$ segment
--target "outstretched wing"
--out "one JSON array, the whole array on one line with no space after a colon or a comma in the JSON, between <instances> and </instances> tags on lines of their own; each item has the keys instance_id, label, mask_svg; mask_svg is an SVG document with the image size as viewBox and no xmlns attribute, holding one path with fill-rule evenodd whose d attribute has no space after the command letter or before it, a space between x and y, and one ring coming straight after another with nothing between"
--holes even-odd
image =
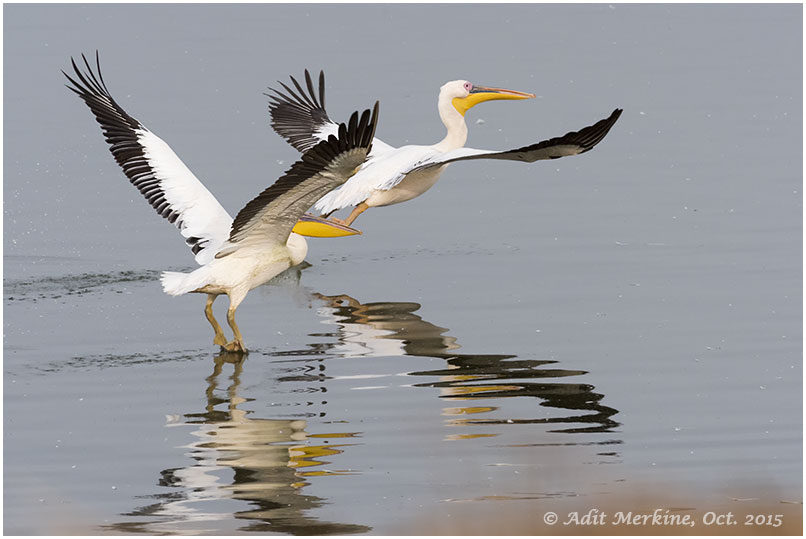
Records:
<instances>
[{"instance_id":1,"label":"outstretched wing","mask_svg":"<svg viewBox=\"0 0 806 539\"><path fill-rule=\"evenodd\" d=\"M496 151L462 148L441 154L429 146L405 146L377 157L371 155L359 173L345 185L329 193L316 203L314 208L325 215L342 208L358 204L366 199L376 190L390 190L399 184L407 175L420 171L442 167L457 161L477 159L498 159L531 162L543 159L552 159L587 152L603 139L622 113L622 109L616 109L609 117L583 129L521 148L507 151Z\"/></svg>"},{"instance_id":2,"label":"outstretched wing","mask_svg":"<svg viewBox=\"0 0 806 539\"><path fill-rule=\"evenodd\" d=\"M215 198L182 162L165 142L128 114L111 96L102 77L98 55L96 51L96 74L83 54L82 57L87 71L83 74L71 57L75 79L63 72L72 85L66 85L87 104L99 123L113 156L131 182L158 213L176 226L193 252L198 263L204 264L210 261L220 246L227 238L232 221L231 217Z\"/></svg>"},{"instance_id":3,"label":"outstretched wing","mask_svg":"<svg viewBox=\"0 0 806 539\"><path fill-rule=\"evenodd\" d=\"M358 169L364 161L371 148L378 117L379 105L376 101L372 115L368 109L359 117L357 112L352 115L348 125L342 124L338 126L338 138L332 135L309 150L284 175L245 206L238 214L233 222L229 239L217 254L217 258L225 256L244 246L257 244L284 245L297 221L309 207L326 193L347 181Z\"/></svg>"},{"instance_id":4,"label":"outstretched wing","mask_svg":"<svg viewBox=\"0 0 806 539\"><path fill-rule=\"evenodd\" d=\"M337 135L339 125L330 119L325 109L325 85L324 72L320 71L318 82L318 96L309 72L306 68L305 75L306 91L294 77L290 77L296 92L287 85L278 81L286 93L270 88L268 89L276 95L266 94L271 100L269 107L272 128L281 136L287 140L294 148L303 153L307 151L323 140L327 140L330 135ZM392 147L375 138L372 143L374 153L382 152Z\"/></svg>"},{"instance_id":5,"label":"outstretched wing","mask_svg":"<svg viewBox=\"0 0 806 539\"><path fill-rule=\"evenodd\" d=\"M604 138L623 112L623 109L615 109L608 118L575 132L570 132L563 136L557 137L524 147L506 151L498 151L480 150L469 148L462 148L448 152L440 156L419 164L411 169L407 173L448 164L457 161L479 159L495 159L521 161L530 163L538 160L551 159L581 154L590 150Z\"/></svg>"}]
</instances>

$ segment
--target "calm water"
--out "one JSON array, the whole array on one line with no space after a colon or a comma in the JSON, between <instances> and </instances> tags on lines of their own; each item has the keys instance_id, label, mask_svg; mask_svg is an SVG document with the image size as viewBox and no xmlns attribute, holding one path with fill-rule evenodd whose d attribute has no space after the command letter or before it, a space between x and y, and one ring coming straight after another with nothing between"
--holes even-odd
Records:
<instances>
[{"instance_id":1,"label":"calm water","mask_svg":"<svg viewBox=\"0 0 806 539\"><path fill-rule=\"evenodd\" d=\"M802 6L405 6L136 6L6 5L4 9L4 532L10 534L74 533L472 533L474 515L500 532L528 533L500 515L588 509L648 492L671 497L669 505L703 511L742 510L746 501L775 505L799 523L802 495ZM88 110L61 85L70 56L98 48L109 90L126 110L166 140L232 214L281 174L297 156L268 126L265 87L305 68L326 69L330 114L337 119L381 99L380 138L392 144L437 142L443 134L434 106L439 85L456 78L537 93L535 101L486 103L468 113L471 147L506 149L579 129L623 106L625 113L601 146L583 156L530 165L496 162L452 165L432 191L410 203L368 211L357 221L364 236L311 242L307 268L294 268L251 293L237 313L250 353L246 359L217 352L200 297L165 297L156 278L162 269L190 269L193 262L178 233L155 215L117 169Z\"/></svg>"}]
</instances>

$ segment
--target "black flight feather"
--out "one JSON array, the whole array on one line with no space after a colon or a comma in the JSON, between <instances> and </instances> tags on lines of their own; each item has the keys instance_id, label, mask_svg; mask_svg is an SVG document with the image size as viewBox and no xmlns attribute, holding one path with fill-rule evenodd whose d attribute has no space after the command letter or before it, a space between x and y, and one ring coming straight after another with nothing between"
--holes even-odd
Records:
<instances>
[{"instance_id":1,"label":"black flight feather","mask_svg":"<svg viewBox=\"0 0 806 539\"><path fill-rule=\"evenodd\" d=\"M74 73L73 77L62 71L71 84L65 86L78 95L88 106L98 122L115 160L121 167L127 177L159 214L181 230L182 222L180 213L172 209L161 186L161 180L146 158L144 149L138 138L138 132L148 131L140 122L128 114L111 96L104 81L101 71L98 51L96 51L95 72L83 53L82 57L86 72L81 71L72 57L71 61ZM187 237L186 241L195 255L204 248L209 239Z\"/></svg>"},{"instance_id":2,"label":"black flight feather","mask_svg":"<svg viewBox=\"0 0 806 539\"><path fill-rule=\"evenodd\" d=\"M265 94L272 99L269 106L272 128L296 149L301 152L306 152L322 140L315 134L326 126L334 123L329 117L325 109L325 87L324 72L320 71L319 79L318 98L309 71L305 69L305 81L308 93L294 77L290 77L296 91L278 80L285 93L269 87L269 90L277 95Z\"/></svg>"},{"instance_id":3,"label":"black flight feather","mask_svg":"<svg viewBox=\"0 0 806 539\"><path fill-rule=\"evenodd\" d=\"M338 126L338 137L331 135L303 154L282 177L252 200L237 214L232 225L229 242L237 242L236 236L251 223L253 219L262 212L265 207L283 195L324 171L343 154L358 148L365 148L369 154L377 123L379 105L377 101L372 112L365 110L359 119L358 111L352 114L347 125L343 123ZM331 189L335 188L349 178L345 177L339 182L333 182ZM312 204L317 200L311 200Z\"/></svg>"}]
</instances>

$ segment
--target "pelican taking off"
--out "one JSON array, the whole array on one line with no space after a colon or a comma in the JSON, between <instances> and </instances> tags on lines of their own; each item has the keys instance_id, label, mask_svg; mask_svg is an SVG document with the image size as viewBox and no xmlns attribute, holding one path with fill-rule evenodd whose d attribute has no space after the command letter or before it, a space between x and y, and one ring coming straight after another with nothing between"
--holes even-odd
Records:
<instances>
[{"instance_id":1,"label":"pelican taking off","mask_svg":"<svg viewBox=\"0 0 806 539\"><path fill-rule=\"evenodd\" d=\"M395 148L377 139L373 141L372 152L357 174L342 186L323 197L313 207L325 217L338 210L350 206L356 206L343 224L349 226L365 209L405 202L422 194L435 184L448 164L456 161L478 159L498 159L531 162L585 153L601 141L619 117L622 111L616 108L609 117L578 131L509 151L493 151L464 148L468 132L464 116L467 110L481 102L500 99L521 99L534 98L534 94L475 85L467 81L457 80L445 84L441 87L438 102L439 115L447 130L445 138L436 144L428 146L412 145ZM305 76L307 91L291 76L296 91L281 82L285 93L272 89L270 109L272 127L296 149L303 152L334 132L336 125L329 117L324 107L324 74L320 71L318 98L310 75L306 69Z\"/></svg>"},{"instance_id":2,"label":"pelican taking off","mask_svg":"<svg viewBox=\"0 0 806 539\"><path fill-rule=\"evenodd\" d=\"M99 123L115 159L131 182L160 214L180 229L201 267L189 273L163 272L161 280L165 292L173 296L193 292L207 294L205 313L215 332L214 342L229 351L246 352L243 339L234 318L235 311L250 290L266 282L291 266L301 263L307 253L307 241L291 231L307 209L326 193L344 183L358 168L370 151L378 115L377 101L371 116L369 110L351 115L349 125L340 124L334 133L311 147L282 177L252 200L232 219L216 199L181 161L168 145L120 107L111 96L102 77L98 56L96 52L97 75L83 56L86 72L82 73L71 58L75 79L65 73L72 86L67 86L87 104ZM230 302L226 316L235 338L228 342L212 311L213 302L220 294L228 294ZM336 231L333 235L344 235L344 231Z\"/></svg>"}]
</instances>

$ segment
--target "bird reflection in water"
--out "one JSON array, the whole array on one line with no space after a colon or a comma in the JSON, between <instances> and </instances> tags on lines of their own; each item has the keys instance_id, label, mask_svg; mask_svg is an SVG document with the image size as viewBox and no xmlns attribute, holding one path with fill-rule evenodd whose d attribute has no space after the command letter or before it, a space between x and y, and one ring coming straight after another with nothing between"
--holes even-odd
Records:
<instances>
[{"instance_id":1,"label":"bird reflection in water","mask_svg":"<svg viewBox=\"0 0 806 539\"><path fill-rule=\"evenodd\" d=\"M311 535L367 533L371 528L360 525L325 522L308 515L307 511L322 506L326 500L302 492L309 476L350 474L350 471L324 470L319 467L330 463L322 459L341 453L349 443L322 445L315 443L316 438L349 438L352 433L308 434L306 420L265 419L249 417L252 412L238 408L249 400L238 395L241 374L246 355L224 352L214 358L214 371L207 379L205 412L184 414L184 420L173 425L199 425L198 429L192 432L195 440L187 446L189 456L195 461L191 466L163 470L158 485L182 489L166 494L155 495L157 502L123 515L130 517L146 517L146 521L119 523L111 526L117 532L158 534L165 533L220 533L219 523L233 518L248 521L236 531L243 532L264 532ZM226 364L231 364L233 369L226 389L218 387ZM232 511L226 500L245 502L252 506L249 510ZM211 512L217 507L221 512Z\"/></svg>"},{"instance_id":2,"label":"bird reflection in water","mask_svg":"<svg viewBox=\"0 0 806 539\"><path fill-rule=\"evenodd\" d=\"M601 404L604 395L595 392L591 384L560 382L556 379L586 375L587 371L550 368L556 360L520 359L513 355L491 354L462 354L454 352L460 347L455 338L444 334L449 330L425 321L415 313L422 306L412 302L380 302L363 304L348 295L325 296L313 294L326 305L321 312L340 328L333 350L341 355L405 355L444 358L448 365L443 369L408 373L413 376L432 377L438 380L419 383L414 386L440 388L442 398L454 401L479 401L512 397L538 397L543 407L565 411L560 417L518 418L495 418L488 415L499 408L482 402L469 406L444 407L443 413L450 418L447 423L452 426L506 424L539 424L568 425L551 431L566 433L594 433L611 432L620 424L611 418L619 411ZM453 439L496 436L492 433L450 434ZM618 443L610 439L607 443Z\"/></svg>"},{"instance_id":3,"label":"bird reflection in water","mask_svg":"<svg viewBox=\"0 0 806 539\"><path fill-rule=\"evenodd\" d=\"M309 433L307 420L254 418L247 399L238 395L245 355L224 353L214 358L213 371L207 378L205 411L186 414L168 426L194 426L193 440L186 448L194 463L188 466L162 470L159 485L172 488L170 493L153 495L156 502L123 515L138 519L109 526L117 533L222 533L221 522L243 521L237 532L280 533L313 535L366 533L372 529L362 525L321 521L310 514L328 500L304 493L308 477L350 474L350 470L328 469L329 460L343 452L357 433L345 432L322 434ZM309 390L324 391L331 377L324 374L324 365L332 359L351 357L418 356L444 359L444 368L407 373L420 379L413 387L435 387L450 405L442 408L449 427L474 427L471 432L448 434L447 441L497 436L504 425L545 424L556 425L552 433L609 433L620 424L611 418L619 412L602 404L603 396L592 385L558 380L586 375L587 371L552 368L557 361L519 358L510 354L461 354L455 338L446 334L448 330L426 321L416 314L421 305L411 302L380 302L363 304L349 296L305 295L322 302L318 312L336 332L311 335L328 338L303 350L281 350L267 354L288 361L287 373L277 379L280 383L303 383ZM551 417L513 417L499 408L512 397L537 397L539 406L517 406L517 410L555 410ZM285 280L274 283L296 285L299 271L285 274ZM612 439L581 443L585 444L617 444L621 441ZM231 375L223 381L231 365ZM241 502L234 507L226 502ZM244 502L250 507L240 511ZM340 442L328 444L325 439Z\"/></svg>"}]
</instances>

